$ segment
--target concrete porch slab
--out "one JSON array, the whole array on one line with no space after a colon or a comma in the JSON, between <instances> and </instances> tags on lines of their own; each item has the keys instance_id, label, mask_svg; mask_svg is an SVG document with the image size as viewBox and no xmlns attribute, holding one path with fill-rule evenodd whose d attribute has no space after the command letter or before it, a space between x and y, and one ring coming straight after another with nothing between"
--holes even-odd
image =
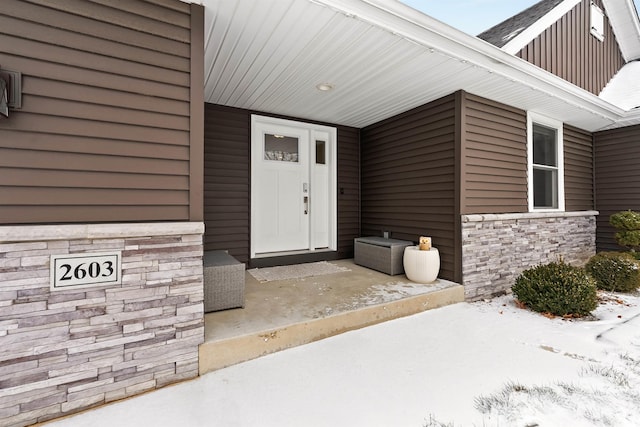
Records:
<instances>
[{"instance_id":1,"label":"concrete porch slab","mask_svg":"<svg viewBox=\"0 0 640 427\"><path fill-rule=\"evenodd\" d=\"M459 284L439 279L431 284L419 284L411 282L403 275L391 276L356 265L352 260L330 261L345 270L338 273L295 279L259 283L250 273L246 272L245 308L208 313L205 317L205 342L199 347L199 368L201 374L282 350L322 339L348 331L447 305L464 301L464 288Z\"/></svg>"}]
</instances>

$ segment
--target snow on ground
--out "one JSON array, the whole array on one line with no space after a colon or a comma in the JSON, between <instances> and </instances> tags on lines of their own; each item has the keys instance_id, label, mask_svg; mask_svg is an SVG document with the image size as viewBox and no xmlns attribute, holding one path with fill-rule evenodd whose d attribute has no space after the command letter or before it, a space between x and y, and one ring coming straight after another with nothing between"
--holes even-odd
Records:
<instances>
[{"instance_id":1,"label":"snow on ground","mask_svg":"<svg viewBox=\"0 0 640 427\"><path fill-rule=\"evenodd\" d=\"M194 427L205 426L414 426L418 427L465 426L639 426L640 419L640 295L605 294L605 299L590 320L550 319L517 307L509 295L486 302L457 304L340 335L207 374L197 379L51 423L47 427L114 426Z\"/></svg>"}]
</instances>

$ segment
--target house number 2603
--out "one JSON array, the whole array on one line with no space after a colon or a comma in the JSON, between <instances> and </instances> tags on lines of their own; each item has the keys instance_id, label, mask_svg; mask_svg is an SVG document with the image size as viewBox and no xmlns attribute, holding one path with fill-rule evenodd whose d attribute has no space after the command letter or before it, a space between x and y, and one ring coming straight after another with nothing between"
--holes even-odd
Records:
<instances>
[{"instance_id":1,"label":"house number 2603","mask_svg":"<svg viewBox=\"0 0 640 427\"><path fill-rule=\"evenodd\" d=\"M108 277L114 274L113 261L105 261L101 264L95 261L88 264L82 263L73 268L71 264L61 264L60 268L66 271L64 273L61 277L60 281L76 279L77 280L81 280L88 276L91 278L104 277Z\"/></svg>"},{"instance_id":2,"label":"house number 2603","mask_svg":"<svg viewBox=\"0 0 640 427\"><path fill-rule=\"evenodd\" d=\"M57 290L67 288L76 288L92 286L98 286L121 283L121 252L113 253L91 253L77 254L51 255L51 290Z\"/></svg>"}]
</instances>

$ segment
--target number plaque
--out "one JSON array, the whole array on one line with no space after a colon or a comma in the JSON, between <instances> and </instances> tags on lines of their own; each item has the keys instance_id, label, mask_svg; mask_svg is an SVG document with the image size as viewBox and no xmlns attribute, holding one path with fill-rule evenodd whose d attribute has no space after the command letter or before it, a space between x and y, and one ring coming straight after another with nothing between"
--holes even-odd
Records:
<instances>
[{"instance_id":1,"label":"number plaque","mask_svg":"<svg viewBox=\"0 0 640 427\"><path fill-rule=\"evenodd\" d=\"M55 255L51 255L50 262L50 278L51 290L59 290L73 288L81 288L105 285L116 285L121 284L122 277L121 268L121 251L108 253L90 253Z\"/></svg>"}]
</instances>

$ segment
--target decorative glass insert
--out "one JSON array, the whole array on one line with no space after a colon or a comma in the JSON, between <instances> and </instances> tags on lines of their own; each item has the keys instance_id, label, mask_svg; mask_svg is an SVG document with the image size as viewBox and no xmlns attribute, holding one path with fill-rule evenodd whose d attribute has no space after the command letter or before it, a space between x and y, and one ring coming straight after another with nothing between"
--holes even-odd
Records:
<instances>
[{"instance_id":1,"label":"decorative glass insert","mask_svg":"<svg viewBox=\"0 0 640 427\"><path fill-rule=\"evenodd\" d=\"M316 140L316 164L326 164L326 141L318 140Z\"/></svg>"},{"instance_id":2,"label":"decorative glass insert","mask_svg":"<svg viewBox=\"0 0 640 427\"><path fill-rule=\"evenodd\" d=\"M556 129L543 126L533 123L533 198L534 208L558 209L558 152L557 133Z\"/></svg>"},{"instance_id":3,"label":"decorative glass insert","mask_svg":"<svg viewBox=\"0 0 640 427\"><path fill-rule=\"evenodd\" d=\"M265 134L264 141L264 159L267 160L291 162L298 162L299 147L298 144L299 143L298 138L275 134Z\"/></svg>"}]
</instances>

